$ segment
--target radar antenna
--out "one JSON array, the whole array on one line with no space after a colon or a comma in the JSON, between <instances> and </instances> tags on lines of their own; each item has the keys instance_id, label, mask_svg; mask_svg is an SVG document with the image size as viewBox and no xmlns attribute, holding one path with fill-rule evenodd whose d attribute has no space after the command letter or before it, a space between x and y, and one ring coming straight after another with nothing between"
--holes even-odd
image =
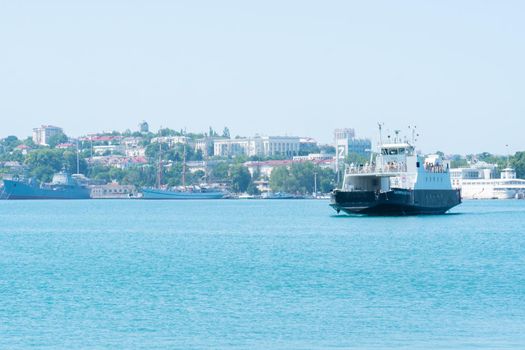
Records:
<instances>
[{"instance_id":1,"label":"radar antenna","mask_svg":"<svg viewBox=\"0 0 525 350\"><path fill-rule=\"evenodd\" d=\"M400 130L394 130L395 135L394 142L396 143L400 142L399 136Z\"/></svg>"}]
</instances>

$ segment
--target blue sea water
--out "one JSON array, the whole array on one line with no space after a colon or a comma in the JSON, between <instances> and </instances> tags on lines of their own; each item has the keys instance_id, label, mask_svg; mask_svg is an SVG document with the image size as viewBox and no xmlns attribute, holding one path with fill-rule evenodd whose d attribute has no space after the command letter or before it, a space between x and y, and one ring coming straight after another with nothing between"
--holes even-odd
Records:
<instances>
[{"instance_id":1,"label":"blue sea water","mask_svg":"<svg viewBox=\"0 0 525 350\"><path fill-rule=\"evenodd\" d=\"M444 216L394 217L352 217L335 214L325 201L304 200L274 201L148 201L89 200L85 201L0 201L0 349L404 349L525 349L525 201L472 201L464 203Z\"/></svg>"}]
</instances>

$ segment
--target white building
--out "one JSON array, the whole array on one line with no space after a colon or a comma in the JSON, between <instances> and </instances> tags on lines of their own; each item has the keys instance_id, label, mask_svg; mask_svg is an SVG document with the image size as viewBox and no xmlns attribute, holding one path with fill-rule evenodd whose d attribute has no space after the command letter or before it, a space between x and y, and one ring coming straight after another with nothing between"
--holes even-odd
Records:
<instances>
[{"instance_id":1,"label":"white building","mask_svg":"<svg viewBox=\"0 0 525 350\"><path fill-rule=\"evenodd\" d=\"M124 148L124 154L129 157L144 157L145 155L145 148L141 146L141 144L142 138L138 137L128 137L123 139L122 138L121 144Z\"/></svg>"},{"instance_id":2,"label":"white building","mask_svg":"<svg viewBox=\"0 0 525 350\"><path fill-rule=\"evenodd\" d=\"M280 156L291 157L298 154L300 149L300 137L282 136L256 136L252 138L229 139L215 140L214 143L214 155L225 157L229 157L242 155L251 156L265 156L263 157L282 155Z\"/></svg>"},{"instance_id":3,"label":"white building","mask_svg":"<svg viewBox=\"0 0 525 350\"><path fill-rule=\"evenodd\" d=\"M299 154L300 146L300 137L278 136L267 136L260 138L262 145L262 156L271 156L280 155L290 157L294 156Z\"/></svg>"},{"instance_id":4,"label":"white building","mask_svg":"<svg viewBox=\"0 0 525 350\"><path fill-rule=\"evenodd\" d=\"M110 154L115 155L113 154L124 155L125 153L125 147L122 145L98 145L92 147L94 155L106 155Z\"/></svg>"},{"instance_id":5,"label":"white building","mask_svg":"<svg viewBox=\"0 0 525 350\"><path fill-rule=\"evenodd\" d=\"M206 138L195 140L194 143L195 152L196 152L200 151L203 156L205 158L213 154L213 140L210 138L206 137Z\"/></svg>"},{"instance_id":6,"label":"white building","mask_svg":"<svg viewBox=\"0 0 525 350\"><path fill-rule=\"evenodd\" d=\"M49 145L49 139L54 136L60 134L64 133L63 132L62 128L49 125L42 125L41 127L33 129L32 138L34 143L38 145L42 145L47 146Z\"/></svg>"},{"instance_id":7,"label":"white building","mask_svg":"<svg viewBox=\"0 0 525 350\"><path fill-rule=\"evenodd\" d=\"M191 141L188 137L184 136L162 136L160 137L156 137L151 139L151 143L159 143L157 142L163 143L167 143L169 147L172 147L177 144L187 144Z\"/></svg>"},{"instance_id":8,"label":"white building","mask_svg":"<svg viewBox=\"0 0 525 350\"><path fill-rule=\"evenodd\" d=\"M253 143L252 139L246 138L239 139L227 139L215 140L213 146L214 151L213 152L214 156L227 157L231 157L243 155L251 156L256 154L249 148Z\"/></svg>"}]
</instances>

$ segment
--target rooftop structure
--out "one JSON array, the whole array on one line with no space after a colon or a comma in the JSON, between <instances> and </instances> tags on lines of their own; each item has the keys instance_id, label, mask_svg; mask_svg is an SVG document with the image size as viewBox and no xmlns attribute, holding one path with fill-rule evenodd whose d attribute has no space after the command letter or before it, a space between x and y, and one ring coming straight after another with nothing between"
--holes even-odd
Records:
<instances>
[{"instance_id":1,"label":"rooftop structure","mask_svg":"<svg viewBox=\"0 0 525 350\"><path fill-rule=\"evenodd\" d=\"M148 133L149 131L149 126L147 122L146 121L142 121L139 125L139 131L142 133Z\"/></svg>"}]
</instances>

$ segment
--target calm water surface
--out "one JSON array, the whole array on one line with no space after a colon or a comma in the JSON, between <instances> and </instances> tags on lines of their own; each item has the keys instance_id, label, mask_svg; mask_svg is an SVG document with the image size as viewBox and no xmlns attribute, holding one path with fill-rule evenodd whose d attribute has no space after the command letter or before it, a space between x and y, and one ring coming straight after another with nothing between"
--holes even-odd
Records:
<instances>
[{"instance_id":1,"label":"calm water surface","mask_svg":"<svg viewBox=\"0 0 525 350\"><path fill-rule=\"evenodd\" d=\"M336 216L325 201L93 201L0 201L0 349L269 349L383 348L488 349L525 348L525 201L473 201L465 203L444 216L398 217L360 217Z\"/></svg>"}]
</instances>

